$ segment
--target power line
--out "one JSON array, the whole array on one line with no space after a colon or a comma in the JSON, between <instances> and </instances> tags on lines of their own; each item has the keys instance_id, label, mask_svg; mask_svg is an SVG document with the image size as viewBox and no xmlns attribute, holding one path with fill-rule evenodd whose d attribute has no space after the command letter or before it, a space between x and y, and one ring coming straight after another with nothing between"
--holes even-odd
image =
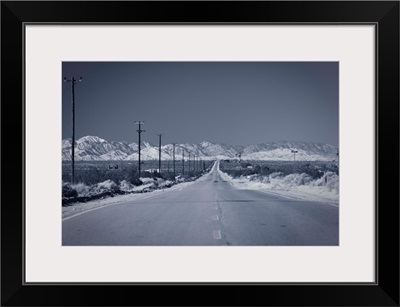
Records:
<instances>
[{"instance_id":1,"label":"power line","mask_svg":"<svg viewBox=\"0 0 400 307\"><path fill-rule=\"evenodd\" d=\"M72 94L72 142L71 163L71 183L74 184L75 178L75 127L75 84L78 82L82 82L83 80L81 76L78 81L73 77L70 79L66 79L68 78L64 77L64 82L71 82Z\"/></svg>"},{"instance_id":2,"label":"power line","mask_svg":"<svg viewBox=\"0 0 400 307\"><path fill-rule=\"evenodd\" d=\"M138 143L138 175L140 179L141 171L141 133L146 131L141 129L141 125L144 124L144 121L136 121L133 123L138 125L138 130L137 130L139 138Z\"/></svg>"}]
</instances>

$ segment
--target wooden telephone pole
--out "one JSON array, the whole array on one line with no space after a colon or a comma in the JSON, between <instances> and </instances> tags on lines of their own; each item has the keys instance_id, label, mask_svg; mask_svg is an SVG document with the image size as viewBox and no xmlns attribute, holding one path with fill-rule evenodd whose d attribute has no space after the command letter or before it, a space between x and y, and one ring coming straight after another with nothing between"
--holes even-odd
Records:
<instances>
[{"instance_id":1,"label":"wooden telephone pole","mask_svg":"<svg viewBox=\"0 0 400 307\"><path fill-rule=\"evenodd\" d=\"M140 179L141 171L141 133L146 131L141 129L141 125L144 124L144 121L136 121L133 123L138 125L138 129L137 131L139 136L138 141L138 176Z\"/></svg>"},{"instance_id":2,"label":"wooden telephone pole","mask_svg":"<svg viewBox=\"0 0 400 307\"><path fill-rule=\"evenodd\" d=\"M164 134L160 133L156 135L160 136L159 137L159 173L161 176L161 139L163 135L164 137Z\"/></svg>"},{"instance_id":3,"label":"wooden telephone pole","mask_svg":"<svg viewBox=\"0 0 400 307\"><path fill-rule=\"evenodd\" d=\"M75 84L78 82L82 82L82 77L80 77L78 81L73 77L70 79L66 79L68 78L64 77L64 82L71 82L72 96L72 139L71 160L71 183L74 184L75 180Z\"/></svg>"}]
</instances>

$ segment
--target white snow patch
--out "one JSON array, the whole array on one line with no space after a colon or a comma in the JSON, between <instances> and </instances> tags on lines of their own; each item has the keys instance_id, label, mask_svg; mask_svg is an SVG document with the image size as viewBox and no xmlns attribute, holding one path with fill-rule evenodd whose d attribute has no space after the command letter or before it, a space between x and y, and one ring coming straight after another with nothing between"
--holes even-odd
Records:
<instances>
[{"instance_id":1,"label":"white snow patch","mask_svg":"<svg viewBox=\"0 0 400 307\"><path fill-rule=\"evenodd\" d=\"M257 190L273 194L305 200L328 202L337 205L339 204L339 176L332 172L327 172L320 178L315 180L307 174L292 174L285 176L280 173L274 173L267 176L253 175L245 177L233 178L227 174L219 170L221 177L231 183L235 187L239 189L246 189Z\"/></svg>"},{"instance_id":2,"label":"white snow patch","mask_svg":"<svg viewBox=\"0 0 400 307\"><path fill-rule=\"evenodd\" d=\"M62 206L62 219L70 218L76 215L79 215L85 212L104 207L111 205L121 204L146 198L170 191L180 190L194 183L194 182L185 182L177 184L167 189L163 189L153 190L147 193L142 194L137 193L133 194L119 195L113 197L109 197L102 199L95 200L89 201L85 203L75 203L69 206ZM142 188L147 186L143 185L138 187L134 187L134 189L142 187Z\"/></svg>"},{"instance_id":3,"label":"white snow patch","mask_svg":"<svg viewBox=\"0 0 400 307\"><path fill-rule=\"evenodd\" d=\"M116 195L113 197L108 197L101 199L94 200L83 203L75 203L71 205L62 207L62 217L63 219L72 217L84 213L84 212L94 210L102 207L134 201L153 196L168 191L181 190L192 184L198 180L202 181L206 179L209 174L208 172L195 181L181 182L174 185L172 181L166 180L160 178L156 179L143 177L139 179L144 183L139 186L135 186L124 180L120 182L118 187L114 182L110 180L100 183L94 186L95 188L99 189L100 187L112 189L116 187L123 191L128 192L146 191L148 193L138 193L122 195ZM88 186L81 183L70 186L78 192L78 196L89 196L94 194L93 190L93 186L89 186ZM157 187L159 189L152 189Z\"/></svg>"}]
</instances>

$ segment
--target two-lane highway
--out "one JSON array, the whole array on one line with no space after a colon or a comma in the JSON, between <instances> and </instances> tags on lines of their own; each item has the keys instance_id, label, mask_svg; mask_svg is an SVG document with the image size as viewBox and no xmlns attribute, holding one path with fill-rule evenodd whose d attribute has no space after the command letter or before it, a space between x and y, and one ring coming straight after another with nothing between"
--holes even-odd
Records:
<instances>
[{"instance_id":1,"label":"two-lane highway","mask_svg":"<svg viewBox=\"0 0 400 307\"><path fill-rule=\"evenodd\" d=\"M171 245L200 245L204 246L225 245L338 245L339 232L338 227L339 222L338 207L325 203L309 201L300 201L251 190L238 190L221 177L217 161L210 173L182 189L169 190L138 200L109 206L95 210L64 220L62 224L62 245Z\"/></svg>"}]
</instances>

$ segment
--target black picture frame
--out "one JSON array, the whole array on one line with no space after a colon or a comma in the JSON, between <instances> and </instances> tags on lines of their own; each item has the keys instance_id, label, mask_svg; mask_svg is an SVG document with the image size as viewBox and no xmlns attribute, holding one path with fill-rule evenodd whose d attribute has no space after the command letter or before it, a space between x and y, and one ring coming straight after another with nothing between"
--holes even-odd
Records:
<instances>
[{"instance_id":1,"label":"black picture frame","mask_svg":"<svg viewBox=\"0 0 400 307\"><path fill-rule=\"evenodd\" d=\"M229 1L180 2L130 1L2 1L1 6L1 206L1 305L6 306L107 306L168 305L275 306L399 306L399 1L294 1L257 1L253 2ZM376 253L376 283L361 284L343 283L331 284L206 283L88 284L24 284L24 243L23 239L24 219L23 213L25 181L24 176L24 144L25 140L24 121L24 24L29 23L150 23L201 24L205 23L224 24L259 23L300 24L376 24L376 123Z\"/></svg>"}]
</instances>

